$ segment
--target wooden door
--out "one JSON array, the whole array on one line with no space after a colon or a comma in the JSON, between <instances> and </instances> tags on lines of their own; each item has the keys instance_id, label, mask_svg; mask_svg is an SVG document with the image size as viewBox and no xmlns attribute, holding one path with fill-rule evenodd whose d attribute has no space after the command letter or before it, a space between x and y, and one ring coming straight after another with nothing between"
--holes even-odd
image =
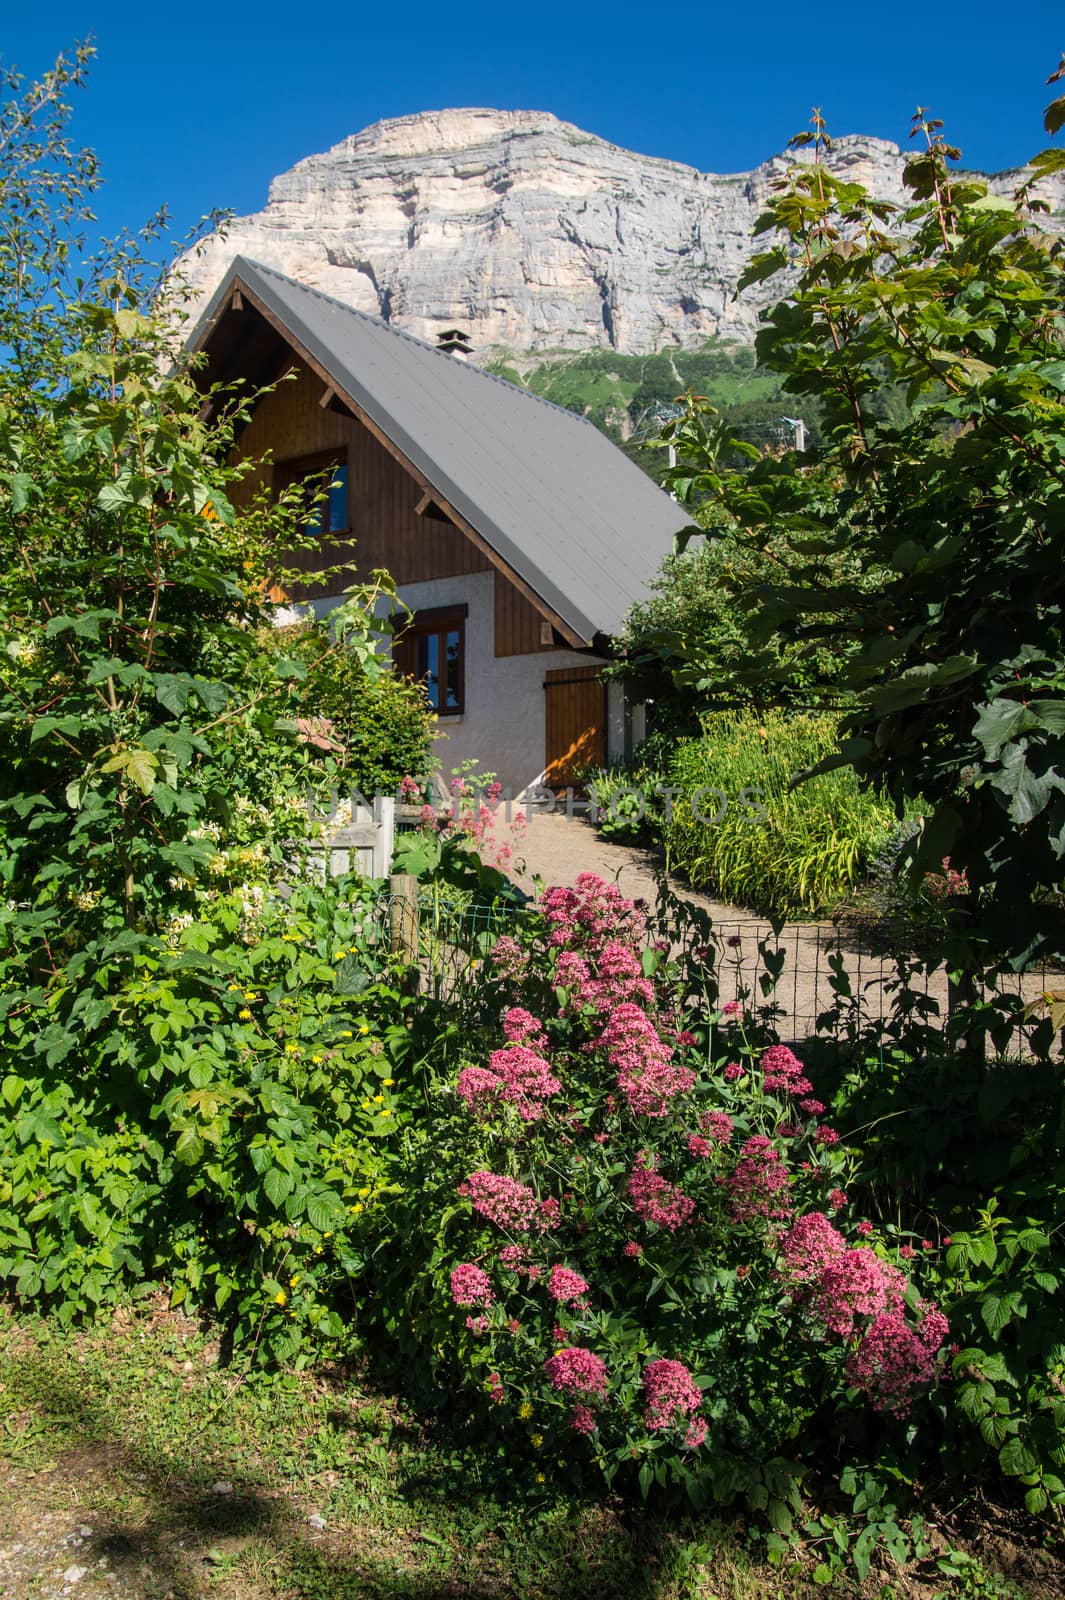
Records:
<instances>
[{"instance_id":1,"label":"wooden door","mask_svg":"<svg viewBox=\"0 0 1065 1600\"><path fill-rule=\"evenodd\" d=\"M606 691L599 666L574 666L546 671L544 683L546 722L545 784L551 789L580 788L579 773L588 767L606 765Z\"/></svg>"}]
</instances>

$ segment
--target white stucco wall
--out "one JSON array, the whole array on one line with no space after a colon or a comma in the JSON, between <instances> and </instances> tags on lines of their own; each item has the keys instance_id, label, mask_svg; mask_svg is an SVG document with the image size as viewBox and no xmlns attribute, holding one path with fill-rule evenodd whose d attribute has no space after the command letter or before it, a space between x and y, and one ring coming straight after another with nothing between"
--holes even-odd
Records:
<instances>
[{"instance_id":1,"label":"white stucco wall","mask_svg":"<svg viewBox=\"0 0 1065 1600\"><path fill-rule=\"evenodd\" d=\"M436 750L445 778L466 759L475 759L479 773L492 773L516 798L542 778L545 764L545 710L544 677L547 670L595 663L603 658L561 650L526 655L495 657L494 648L495 573L488 572L406 585L399 590L400 599L414 611L464 603L468 606L465 630L465 709L462 716L439 718ZM624 720L618 685L608 690L608 752L612 757L623 752ZM318 616L324 615L340 601L328 598L313 605Z\"/></svg>"}]
</instances>

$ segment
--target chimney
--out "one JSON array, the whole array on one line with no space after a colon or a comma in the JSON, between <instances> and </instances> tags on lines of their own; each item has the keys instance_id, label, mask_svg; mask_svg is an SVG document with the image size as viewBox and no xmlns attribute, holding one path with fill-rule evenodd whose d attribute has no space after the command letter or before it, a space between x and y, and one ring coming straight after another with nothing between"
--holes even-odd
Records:
<instances>
[{"instance_id":1,"label":"chimney","mask_svg":"<svg viewBox=\"0 0 1065 1600\"><path fill-rule=\"evenodd\" d=\"M458 360L467 361L472 353L472 345L470 337L467 333L453 327L437 334L437 349L454 356Z\"/></svg>"}]
</instances>

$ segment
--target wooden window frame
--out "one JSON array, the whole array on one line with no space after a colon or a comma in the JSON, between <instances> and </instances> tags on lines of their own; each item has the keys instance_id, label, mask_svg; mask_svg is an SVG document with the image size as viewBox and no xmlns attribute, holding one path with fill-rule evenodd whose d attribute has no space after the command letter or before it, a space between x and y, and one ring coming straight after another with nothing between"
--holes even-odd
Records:
<instances>
[{"instance_id":1,"label":"wooden window frame","mask_svg":"<svg viewBox=\"0 0 1065 1600\"><path fill-rule=\"evenodd\" d=\"M342 539L350 535L352 523L351 508L351 477L347 449L340 447L275 462L274 477L275 485L279 491L314 476L322 476L331 469L344 467L346 472L345 523L341 528L323 527L321 535L323 540ZM329 492L323 481L322 500L327 515L329 507Z\"/></svg>"},{"instance_id":2,"label":"wooden window frame","mask_svg":"<svg viewBox=\"0 0 1065 1600\"><path fill-rule=\"evenodd\" d=\"M396 627L393 645L393 660L400 674L414 681L419 681L416 669L416 654L419 641L433 635L439 636L438 657L442 669L446 656L446 635L451 631L459 634L458 663L458 705L433 707L435 715L441 719L464 716L466 709L465 686L466 675L465 670L466 650L465 639L468 603L420 609Z\"/></svg>"}]
</instances>

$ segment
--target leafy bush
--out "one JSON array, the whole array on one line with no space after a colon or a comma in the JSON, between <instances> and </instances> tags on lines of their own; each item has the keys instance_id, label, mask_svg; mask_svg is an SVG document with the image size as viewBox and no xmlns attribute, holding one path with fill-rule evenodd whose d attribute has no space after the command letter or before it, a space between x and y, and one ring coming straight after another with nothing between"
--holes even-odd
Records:
<instances>
[{"instance_id":1,"label":"leafy bush","mask_svg":"<svg viewBox=\"0 0 1065 1600\"><path fill-rule=\"evenodd\" d=\"M341 748L334 753L338 784L349 790L354 787L369 799L377 792L395 794L406 776L422 779L428 770L430 747L430 714L424 687L378 671L370 672L360 651L350 646L339 648L328 619L269 629L259 639L268 655L289 657L302 665L306 674L293 684L293 713L322 723L329 740Z\"/></svg>"},{"instance_id":2,"label":"leafy bush","mask_svg":"<svg viewBox=\"0 0 1065 1600\"><path fill-rule=\"evenodd\" d=\"M425 1123L409 1130L405 1162L411 1181L382 1211L373 1295L386 1330L437 1388L465 1394L487 1426L546 1467L580 1449L610 1482L686 1486L695 1497L727 1500L742 1492L779 1527L790 1526L801 1454L818 1417L869 1399L884 1414L903 1413L936 1376L945 1323L896 1266L897 1255L853 1216L843 1186L857 1159L829 1125L797 1058L785 1047L759 1048L736 1019L710 1010L699 960L687 967L645 940L644 914L591 874L572 889L547 890L541 912L495 945L486 984L503 1016L492 1040L465 1035L461 1058L433 1084Z\"/></svg>"},{"instance_id":3,"label":"leafy bush","mask_svg":"<svg viewBox=\"0 0 1065 1600\"><path fill-rule=\"evenodd\" d=\"M596 825L603 836L621 843L648 844L660 834L664 816L663 804L659 789L666 781L664 773L642 758L643 750L635 759L592 770L583 776L589 800L595 808Z\"/></svg>"},{"instance_id":4,"label":"leafy bush","mask_svg":"<svg viewBox=\"0 0 1065 1600\"><path fill-rule=\"evenodd\" d=\"M375 943L376 928L366 887L343 880L326 887L303 885L264 907L249 933L243 901L219 894L179 931L171 948L143 943L129 961L117 949L90 989L73 970L8 1012L0 1076L12 1133L0 1153L0 1278L16 1299L56 1307L64 1322L165 1282L174 1304L188 1303L216 1313L261 1359L294 1359L348 1335L352 1304L348 1278L359 1268L359 1232L388 1179L382 1144L407 1114L398 1075L411 1050L406 999Z\"/></svg>"},{"instance_id":5,"label":"leafy bush","mask_svg":"<svg viewBox=\"0 0 1065 1600\"><path fill-rule=\"evenodd\" d=\"M818 775L792 789L792 779L830 753L836 743L833 717L768 711L761 713L719 713L706 719L701 738L681 744L672 763L670 782L680 790L664 833L670 865L685 872L696 887L710 890L722 899L773 914L825 914L860 879L872 854L895 822L889 805L862 791L851 772L839 769ZM701 789L709 791L698 808L708 820L698 821L691 804Z\"/></svg>"}]
</instances>

